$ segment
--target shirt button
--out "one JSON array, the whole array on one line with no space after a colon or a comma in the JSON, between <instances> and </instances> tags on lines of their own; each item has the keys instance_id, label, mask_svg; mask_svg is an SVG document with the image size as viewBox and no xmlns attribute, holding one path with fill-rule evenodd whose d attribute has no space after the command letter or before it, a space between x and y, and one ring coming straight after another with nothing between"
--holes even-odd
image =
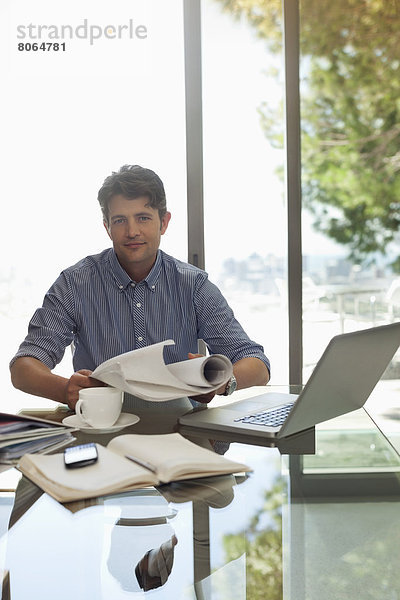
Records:
<instances>
[{"instance_id":1,"label":"shirt button","mask_svg":"<svg viewBox=\"0 0 400 600\"><path fill-rule=\"evenodd\" d=\"M140 308L141 307L141 303L139 302L135 305Z\"/></svg>"},{"instance_id":2,"label":"shirt button","mask_svg":"<svg viewBox=\"0 0 400 600\"><path fill-rule=\"evenodd\" d=\"M153 285L152 284L151 289L155 289L155 285Z\"/></svg>"},{"instance_id":3,"label":"shirt button","mask_svg":"<svg viewBox=\"0 0 400 600\"><path fill-rule=\"evenodd\" d=\"M135 283L133 282L132 281L130 285L132 286L130 287L135 287Z\"/></svg>"},{"instance_id":4,"label":"shirt button","mask_svg":"<svg viewBox=\"0 0 400 600\"><path fill-rule=\"evenodd\" d=\"M119 289L122 290L124 286L123 285L119 285Z\"/></svg>"},{"instance_id":5,"label":"shirt button","mask_svg":"<svg viewBox=\"0 0 400 600\"><path fill-rule=\"evenodd\" d=\"M143 341L143 337L141 336L140 335L137 339L139 340L137 341L141 341L139 342Z\"/></svg>"}]
</instances>

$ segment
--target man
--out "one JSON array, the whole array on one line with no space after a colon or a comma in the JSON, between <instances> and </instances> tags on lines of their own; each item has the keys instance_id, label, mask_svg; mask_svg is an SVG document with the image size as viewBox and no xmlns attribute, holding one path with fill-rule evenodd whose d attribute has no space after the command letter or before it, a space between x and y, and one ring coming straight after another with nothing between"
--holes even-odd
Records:
<instances>
[{"instance_id":1,"label":"man","mask_svg":"<svg viewBox=\"0 0 400 600\"><path fill-rule=\"evenodd\" d=\"M205 272L179 261L159 250L161 236L166 232L171 216L167 209L163 182L152 170L135 165L126 165L106 179L98 194L105 227L113 246L98 255L89 256L62 272L45 297L43 304L32 317L27 336L10 364L12 384L25 392L65 403L73 410L81 389L102 384L89 376L100 363L122 353L171 338L176 344L167 348L165 359L168 363L196 357L198 339L203 339L212 353L223 353L233 362L234 377L218 389L217 394L229 394L233 389L266 384L269 378L269 364L261 346L251 341L237 321L219 290L209 281ZM76 372L68 379L51 372L62 358L66 347L72 344L74 349L73 364ZM199 402L209 402L215 394L195 397Z\"/></svg>"}]
</instances>

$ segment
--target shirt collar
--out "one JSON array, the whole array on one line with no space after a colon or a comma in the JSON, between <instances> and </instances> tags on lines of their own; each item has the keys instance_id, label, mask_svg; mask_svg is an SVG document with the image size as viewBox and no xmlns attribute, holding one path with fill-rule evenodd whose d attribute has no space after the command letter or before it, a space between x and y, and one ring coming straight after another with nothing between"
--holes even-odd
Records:
<instances>
[{"instance_id":1,"label":"shirt collar","mask_svg":"<svg viewBox=\"0 0 400 600\"><path fill-rule=\"evenodd\" d=\"M113 248L110 249L109 261L112 273L115 281L117 285L121 290L134 283L132 280L120 264ZM161 271L163 259L162 258L162 252L158 249L156 260L150 272L143 281L151 291L155 292L155 287Z\"/></svg>"},{"instance_id":2,"label":"shirt collar","mask_svg":"<svg viewBox=\"0 0 400 600\"><path fill-rule=\"evenodd\" d=\"M151 291L155 291L155 287L159 277L162 267L163 260L162 255L162 251L158 250L156 260L150 272L146 278L145 278L144 282L146 282L148 286Z\"/></svg>"}]
</instances>

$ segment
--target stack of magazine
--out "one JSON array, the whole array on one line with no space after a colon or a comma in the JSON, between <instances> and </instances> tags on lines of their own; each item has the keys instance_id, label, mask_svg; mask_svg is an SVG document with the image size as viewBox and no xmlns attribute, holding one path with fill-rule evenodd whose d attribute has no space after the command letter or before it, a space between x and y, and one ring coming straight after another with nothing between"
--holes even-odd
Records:
<instances>
[{"instance_id":1,"label":"stack of magazine","mask_svg":"<svg viewBox=\"0 0 400 600\"><path fill-rule=\"evenodd\" d=\"M0 464L12 464L25 454L39 452L44 453L56 450L70 443L75 439L72 435L72 429L58 423L37 418L20 415L16 415L0 412Z\"/></svg>"}]
</instances>

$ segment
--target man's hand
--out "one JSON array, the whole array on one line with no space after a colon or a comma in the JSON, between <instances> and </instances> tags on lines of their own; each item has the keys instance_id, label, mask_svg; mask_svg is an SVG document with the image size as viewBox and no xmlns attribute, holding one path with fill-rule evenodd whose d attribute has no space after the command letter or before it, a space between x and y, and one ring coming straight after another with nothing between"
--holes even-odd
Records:
<instances>
[{"instance_id":1,"label":"man's hand","mask_svg":"<svg viewBox=\"0 0 400 600\"><path fill-rule=\"evenodd\" d=\"M209 393L195 396L191 396L190 398L197 401L201 403L207 404L208 403L213 399L216 394L223 394L225 390L227 381L218 390L210 392ZM199 354L195 354L189 353L188 355L189 359L199 358L203 356L204 355Z\"/></svg>"},{"instance_id":2,"label":"man's hand","mask_svg":"<svg viewBox=\"0 0 400 600\"><path fill-rule=\"evenodd\" d=\"M83 369L74 373L70 378L67 383L65 390L65 401L69 408L73 410L75 409L75 406L79 398L79 390L92 387L102 387L106 385L102 382L94 378L90 377L92 371Z\"/></svg>"}]
</instances>

